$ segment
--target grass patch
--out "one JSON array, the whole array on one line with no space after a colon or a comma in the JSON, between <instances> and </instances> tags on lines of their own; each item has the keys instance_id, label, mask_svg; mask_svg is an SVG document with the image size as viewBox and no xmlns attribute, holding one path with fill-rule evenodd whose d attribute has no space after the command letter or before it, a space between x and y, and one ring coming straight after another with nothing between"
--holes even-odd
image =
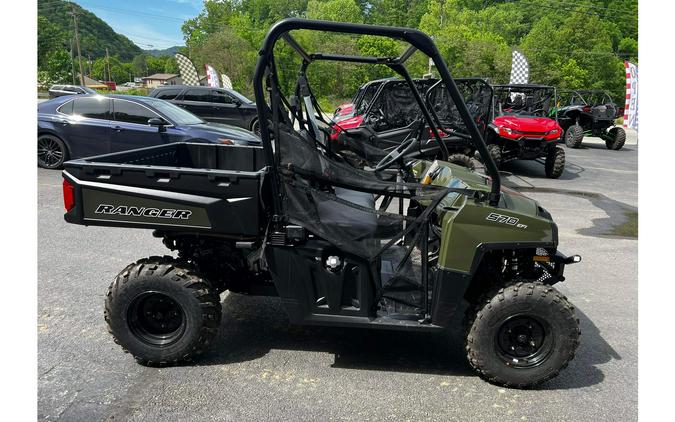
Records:
<instances>
[{"instance_id":1,"label":"grass patch","mask_svg":"<svg viewBox=\"0 0 675 422\"><path fill-rule=\"evenodd\" d=\"M638 212L628 212L625 214L627 221L622 224L618 226L614 227L610 233L612 235L626 237L631 237L638 238Z\"/></svg>"}]
</instances>

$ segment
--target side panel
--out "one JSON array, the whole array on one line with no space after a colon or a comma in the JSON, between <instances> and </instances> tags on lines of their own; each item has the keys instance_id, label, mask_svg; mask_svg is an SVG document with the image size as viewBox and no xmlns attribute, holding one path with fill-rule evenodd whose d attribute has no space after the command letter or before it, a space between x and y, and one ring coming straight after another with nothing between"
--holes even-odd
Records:
<instances>
[{"instance_id":1,"label":"side panel","mask_svg":"<svg viewBox=\"0 0 675 422\"><path fill-rule=\"evenodd\" d=\"M553 247L557 246L557 235L553 224L546 219L503 208L495 208L479 204L467 200L463 207L455 212L447 212L443 219L442 239L439 260L440 266L447 269L464 273L473 272L477 254L482 250L490 249L492 244L496 248Z\"/></svg>"}]
</instances>

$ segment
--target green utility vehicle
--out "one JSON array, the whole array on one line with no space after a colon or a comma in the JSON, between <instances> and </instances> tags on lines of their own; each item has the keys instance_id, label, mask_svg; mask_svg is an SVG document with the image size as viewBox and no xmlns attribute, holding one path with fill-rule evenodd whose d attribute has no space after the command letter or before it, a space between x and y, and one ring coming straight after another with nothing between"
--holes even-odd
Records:
<instances>
[{"instance_id":1,"label":"green utility vehicle","mask_svg":"<svg viewBox=\"0 0 675 422\"><path fill-rule=\"evenodd\" d=\"M525 388L555 377L573 357L579 342L579 325L572 306L552 285L564 280L564 266L580 260L578 256L567 257L558 252L558 230L549 213L532 200L500 186L500 177L465 103L435 45L427 35L414 29L291 19L273 25L263 43L253 79L263 147L178 143L66 162L64 173L65 220L74 224L150 228L178 257L149 257L127 265L112 282L105 301L105 318L117 343L144 365L165 365L191 359L211 345L222 317L219 293L226 291L254 295L279 295L291 323L392 330L423 331L445 335L463 324L468 361L484 379L497 384ZM316 61L340 61L355 65L386 66L408 83L434 139L421 138L417 127L373 167L357 168L330 147L330 125L316 109L317 105L306 76ZM357 37L364 35L394 38L403 48L397 57L370 57L308 52L293 35L298 31ZM433 59L447 92L449 104L462 119L451 127L439 127L404 65L415 53ZM448 152L440 132L470 139L483 159L490 177L447 163ZM274 52L278 43L297 52L297 85L281 83ZM441 158L432 162L418 157L435 141Z\"/></svg>"}]
</instances>

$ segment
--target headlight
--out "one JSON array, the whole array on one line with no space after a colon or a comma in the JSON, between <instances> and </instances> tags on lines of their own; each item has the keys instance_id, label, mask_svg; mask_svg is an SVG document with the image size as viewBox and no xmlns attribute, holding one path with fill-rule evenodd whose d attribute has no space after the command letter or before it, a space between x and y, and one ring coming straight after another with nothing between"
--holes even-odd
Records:
<instances>
[{"instance_id":1,"label":"headlight","mask_svg":"<svg viewBox=\"0 0 675 422\"><path fill-rule=\"evenodd\" d=\"M500 131L501 131L507 134L511 135L513 132L511 128L505 127L500 127Z\"/></svg>"},{"instance_id":2,"label":"headlight","mask_svg":"<svg viewBox=\"0 0 675 422\"><path fill-rule=\"evenodd\" d=\"M558 129L554 129L550 131L549 130L548 134L553 134L551 135L557 134L559 133Z\"/></svg>"}]
</instances>

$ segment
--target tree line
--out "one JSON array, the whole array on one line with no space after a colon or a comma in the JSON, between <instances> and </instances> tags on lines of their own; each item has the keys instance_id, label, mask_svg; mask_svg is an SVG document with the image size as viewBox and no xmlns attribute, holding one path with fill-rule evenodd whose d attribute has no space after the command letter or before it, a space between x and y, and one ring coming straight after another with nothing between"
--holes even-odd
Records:
<instances>
[{"instance_id":1,"label":"tree line","mask_svg":"<svg viewBox=\"0 0 675 422\"><path fill-rule=\"evenodd\" d=\"M625 87L624 60L637 61L637 0L506 0L498 1L476 0L300 0L224 0L217 2L205 2L201 14L183 23L182 28L187 47L198 66L209 63L229 75L235 88L248 95L252 94L251 80L258 50L267 31L274 22L286 17L294 17L412 27L420 29L433 37L454 77L488 77L493 83L505 83L509 80L512 49L517 49L525 54L530 64L530 82L555 85L560 89L607 89L616 98L622 98ZM351 97L360 85L372 79L394 75L386 68L333 62L311 64L308 76L320 103L328 107ZM396 41L373 36L355 37L300 32L293 36L309 51L385 56L399 53L403 47ZM299 68L299 60L290 48L281 44L275 53L283 83L290 85ZM409 69L416 78L428 72L428 61L420 55L409 60Z\"/></svg>"}]
</instances>

